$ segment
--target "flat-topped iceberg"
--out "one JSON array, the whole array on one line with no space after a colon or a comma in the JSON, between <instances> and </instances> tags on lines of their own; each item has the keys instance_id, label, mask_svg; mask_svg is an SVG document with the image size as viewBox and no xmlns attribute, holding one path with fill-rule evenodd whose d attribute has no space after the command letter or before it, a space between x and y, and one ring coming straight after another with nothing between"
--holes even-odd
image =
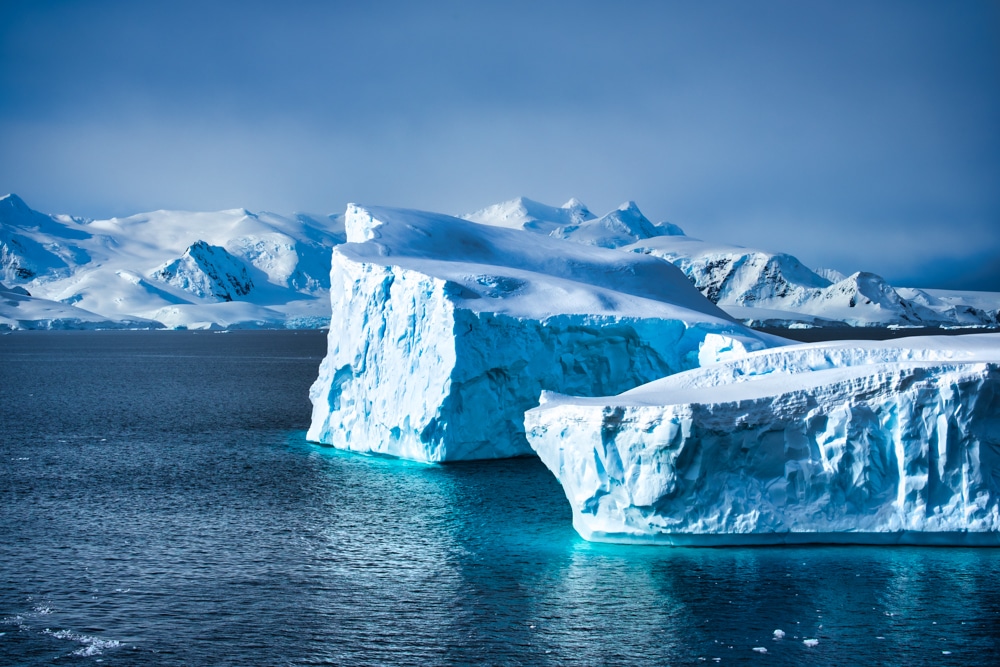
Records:
<instances>
[{"instance_id":1,"label":"flat-topped iceberg","mask_svg":"<svg viewBox=\"0 0 1000 667\"><path fill-rule=\"evenodd\" d=\"M345 216L347 243L334 249L330 276L333 319L327 353L311 391L313 414L308 439L342 448L429 462L510 457L532 454L524 434L523 416L544 390L592 396L617 393L705 362L785 342L745 329L700 295L679 270L660 259L581 245L431 213L350 205Z\"/></svg>"},{"instance_id":2,"label":"flat-topped iceberg","mask_svg":"<svg viewBox=\"0 0 1000 667\"><path fill-rule=\"evenodd\" d=\"M597 541L699 545L837 542L847 543L1000 544L1000 334L907 338L891 342L843 342L787 346L680 373L613 397L581 398L547 394L525 419L530 444L560 481L572 506L574 527L585 538Z\"/></svg>"}]
</instances>

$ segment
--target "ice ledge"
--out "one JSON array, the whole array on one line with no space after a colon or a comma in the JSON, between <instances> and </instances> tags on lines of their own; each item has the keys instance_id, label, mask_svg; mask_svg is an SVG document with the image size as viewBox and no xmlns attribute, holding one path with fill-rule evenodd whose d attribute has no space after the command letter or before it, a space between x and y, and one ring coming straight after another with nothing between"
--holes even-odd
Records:
<instances>
[{"instance_id":1,"label":"ice ledge","mask_svg":"<svg viewBox=\"0 0 1000 667\"><path fill-rule=\"evenodd\" d=\"M931 350L927 343L871 345L795 346L753 353L740 360L687 371L615 397L578 398L549 394L524 418L529 442L562 485L573 511L574 528L586 539L612 542L690 545L826 543L899 544L996 544L1000 523L1000 337L986 335L955 338L952 349Z\"/></svg>"},{"instance_id":2,"label":"ice ledge","mask_svg":"<svg viewBox=\"0 0 1000 667\"><path fill-rule=\"evenodd\" d=\"M805 545L866 545L909 546L960 546L977 547L1000 546L1000 532L935 531L855 532L802 532L731 534L634 533L630 534L597 532L581 533L588 541L618 544L673 546L684 547L710 547Z\"/></svg>"}]
</instances>

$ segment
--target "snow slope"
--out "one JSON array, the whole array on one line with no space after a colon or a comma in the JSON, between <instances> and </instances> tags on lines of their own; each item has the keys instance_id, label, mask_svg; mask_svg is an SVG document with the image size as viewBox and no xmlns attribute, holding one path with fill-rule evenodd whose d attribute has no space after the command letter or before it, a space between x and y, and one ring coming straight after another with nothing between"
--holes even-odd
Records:
<instances>
[{"instance_id":1,"label":"snow slope","mask_svg":"<svg viewBox=\"0 0 1000 667\"><path fill-rule=\"evenodd\" d=\"M1000 544L1000 333L965 336L908 338L890 342L844 342L786 346L678 374L612 397L577 398L548 394L525 418L531 445L561 482L573 509L574 526L587 540L701 545L818 542L965 544Z\"/></svg>"},{"instance_id":2,"label":"snow slope","mask_svg":"<svg viewBox=\"0 0 1000 667\"><path fill-rule=\"evenodd\" d=\"M755 325L784 326L791 322L803 322L816 325L881 326L912 326L997 325L996 317L982 311L961 317L949 311L947 306L931 299L908 299L878 275L866 272L857 272L834 283L812 271L791 255L721 244L708 243L690 236L643 239L621 249L661 257L680 267L708 298L742 321Z\"/></svg>"},{"instance_id":3,"label":"snow slope","mask_svg":"<svg viewBox=\"0 0 1000 667\"><path fill-rule=\"evenodd\" d=\"M162 325L157 322L126 317L110 319L71 305L32 296L28 291L21 287L9 288L0 282L0 330L37 329L85 329L158 328Z\"/></svg>"},{"instance_id":4,"label":"snow slope","mask_svg":"<svg viewBox=\"0 0 1000 667\"><path fill-rule=\"evenodd\" d=\"M327 327L330 315L327 298L330 249L344 240L343 216L278 215L237 209L217 212L158 211L102 221L35 212L14 194L0 198L0 282L25 287L36 297L83 309L108 322L126 321L174 327ZM706 242L687 237L677 225L651 223L631 201L599 218L575 198L558 208L520 197L465 216L469 220L588 244L660 256L680 266L701 291L732 316L748 324L778 326L998 326L999 294L893 288L871 273L842 276L827 269L815 274L791 256ZM44 326L48 319L25 319L26 309L10 321L20 326Z\"/></svg>"},{"instance_id":5,"label":"snow slope","mask_svg":"<svg viewBox=\"0 0 1000 667\"><path fill-rule=\"evenodd\" d=\"M352 450L378 452L420 461L443 461L525 455L531 451L524 437L523 414L545 389L592 395L615 393L715 358L786 341L760 335L737 324L699 294L675 267L656 259L541 237L527 239L522 230L483 225L434 213L350 205L345 216L347 243L334 249L330 278L332 311L339 314L338 326L331 327L327 354L311 392L314 409L308 439Z\"/></svg>"},{"instance_id":6,"label":"snow slope","mask_svg":"<svg viewBox=\"0 0 1000 667\"><path fill-rule=\"evenodd\" d=\"M569 239L583 244L612 248L632 243L637 240L664 235L682 235L683 231L678 227L669 223L653 224L643 215L634 202L627 202L614 211L598 218L583 204L575 198L558 208L543 204L523 197L495 205L461 217L482 224L525 230L558 238Z\"/></svg>"},{"instance_id":7,"label":"snow slope","mask_svg":"<svg viewBox=\"0 0 1000 667\"><path fill-rule=\"evenodd\" d=\"M320 327L329 325L328 279L330 247L344 241L342 216L256 214L242 209L214 212L160 211L106 220L88 220L66 216L50 216L33 210L14 194L0 198L0 277L7 286L24 286L34 297L76 307L109 322L131 321L139 326L198 327ZM17 319L24 327L40 326L44 321L21 317Z\"/></svg>"},{"instance_id":8,"label":"snow slope","mask_svg":"<svg viewBox=\"0 0 1000 667\"><path fill-rule=\"evenodd\" d=\"M465 217L486 224L513 227L587 244L658 256L678 266L707 298L744 323L756 326L999 326L1000 294L948 293L932 290L895 289L874 273L860 272L846 277L828 268L815 273L792 255L705 241L688 236L678 227L669 223L651 224L631 201L599 219L575 199L558 209L523 198L485 208Z\"/></svg>"}]
</instances>

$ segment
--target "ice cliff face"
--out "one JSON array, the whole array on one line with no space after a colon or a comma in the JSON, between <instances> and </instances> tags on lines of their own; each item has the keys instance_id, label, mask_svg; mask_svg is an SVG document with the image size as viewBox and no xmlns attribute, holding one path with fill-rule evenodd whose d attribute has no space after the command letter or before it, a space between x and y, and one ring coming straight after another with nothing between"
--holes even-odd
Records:
<instances>
[{"instance_id":1,"label":"ice cliff face","mask_svg":"<svg viewBox=\"0 0 1000 667\"><path fill-rule=\"evenodd\" d=\"M551 394L525 416L530 444L562 483L573 510L574 526L587 540L705 545L798 542L921 543L999 543L1000 527L1000 335L908 339L881 343L852 342L788 346L681 373L611 398L570 398Z\"/></svg>"},{"instance_id":2,"label":"ice cliff face","mask_svg":"<svg viewBox=\"0 0 1000 667\"><path fill-rule=\"evenodd\" d=\"M334 250L330 277L332 310L339 315L330 332L328 352L311 392L314 409L308 439L348 449L380 453L429 462L516 456L531 453L524 435L523 416L544 389L591 395L619 392L725 354L777 343L733 323L699 294L675 267L654 259L541 238L525 243L523 233L421 212L349 206L346 218L347 243ZM716 341L702 350L706 337Z\"/></svg>"}]
</instances>

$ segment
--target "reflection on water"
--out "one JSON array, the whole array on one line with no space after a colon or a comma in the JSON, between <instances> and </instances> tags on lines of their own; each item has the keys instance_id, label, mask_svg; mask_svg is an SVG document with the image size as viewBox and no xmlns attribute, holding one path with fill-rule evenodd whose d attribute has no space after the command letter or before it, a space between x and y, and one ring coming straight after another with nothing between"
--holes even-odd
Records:
<instances>
[{"instance_id":1,"label":"reflection on water","mask_svg":"<svg viewBox=\"0 0 1000 667\"><path fill-rule=\"evenodd\" d=\"M305 397L324 341L271 332L264 334L196 337L145 333L4 339L0 347L0 414L4 428L0 456L0 664L46 665L66 661L123 665L380 665L813 664L952 665L991 664L1000 648L1000 550L864 547L694 549L606 545L586 543L572 531L568 506L556 481L536 459L430 466L346 453L304 442L309 411Z\"/></svg>"}]
</instances>

